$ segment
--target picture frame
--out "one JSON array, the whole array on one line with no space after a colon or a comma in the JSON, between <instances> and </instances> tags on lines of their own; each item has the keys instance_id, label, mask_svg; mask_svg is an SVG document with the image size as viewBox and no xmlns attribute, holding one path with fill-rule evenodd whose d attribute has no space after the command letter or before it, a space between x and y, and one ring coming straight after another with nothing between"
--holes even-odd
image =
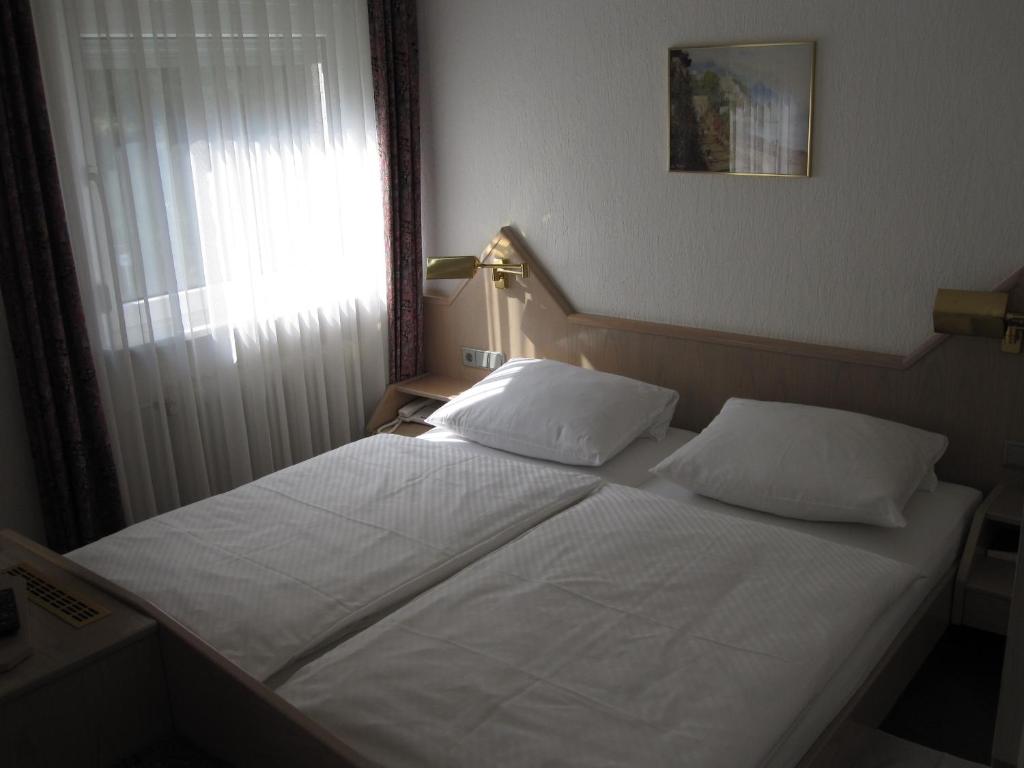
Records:
<instances>
[{"instance_id":1,"label":"picture frame","mask_svg":"<svg viewBox=\"0 0 1024 768\"><path fill-rule=\"evenodd\" d=\"M669 171L678 172L713 173L742 176L810 177L813 117L816 41L798 41L685 46L671 47L668 52L669 137Z\"/></svg>"}]
</instances>

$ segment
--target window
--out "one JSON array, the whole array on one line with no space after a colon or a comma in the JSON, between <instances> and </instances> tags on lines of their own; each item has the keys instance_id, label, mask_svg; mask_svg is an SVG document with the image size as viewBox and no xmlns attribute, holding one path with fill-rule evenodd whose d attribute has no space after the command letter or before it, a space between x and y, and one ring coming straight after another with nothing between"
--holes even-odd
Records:
<instances>
[{"instance_id":1,"label":"window","mask_svg":"<svg viewBox=\"0 0 1024 768\"><path fill-rule=\"evenodd\" d=\"M97 207L104 212L112 269L108 276L129 347L184 334L191 339L221 328L243 329L260 322L296 316L345 297L344 285L351 283L352 259L345 270L341 251L347 238L339 226L339 211L353 200L338 178L366 171L346 155L342 126L337 124L325 73L329 42L321 35L198 34L186 36L82 35L85 101L96 159L91 172Z\"/></svg>"}]
</instances>

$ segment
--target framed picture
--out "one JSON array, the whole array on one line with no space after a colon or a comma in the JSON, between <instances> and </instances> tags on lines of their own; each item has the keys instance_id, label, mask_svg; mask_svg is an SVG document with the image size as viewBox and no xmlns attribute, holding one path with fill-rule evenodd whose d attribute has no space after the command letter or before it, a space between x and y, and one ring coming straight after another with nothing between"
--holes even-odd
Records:
<instances>
[{"instance_id":1,"label":"framed picture","mask_svg":"<svg viewBox=\"0 0 1024 768\"><path fill-rule=\"evenodd\" d=\"M815 42L772 43L682 47L669 49L669 171L776 176L810 176Z\"/></svg>"}]
</instances>

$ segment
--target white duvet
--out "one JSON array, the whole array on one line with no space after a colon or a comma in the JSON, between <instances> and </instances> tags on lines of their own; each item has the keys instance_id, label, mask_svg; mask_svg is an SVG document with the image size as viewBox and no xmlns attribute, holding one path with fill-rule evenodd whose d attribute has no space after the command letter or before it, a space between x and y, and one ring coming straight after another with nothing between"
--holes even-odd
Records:
<instances>
[{"instance_id":1,"label":"white duvet","mask_svg":"<svg viewBox=\"0 0 1024 768\"><path fill-rule=\"evenodd\" d=\"M853 649L872 622L919 577L914 568L874 554L783 529L705 512L634 489L608 486L420 596L298 671L277 692L330 729L371 763L387 766L756 766L768 759L789 727Z\"/></svg>"},{"instance_id":2,"label":"white duvet","mask_svg":"<svg viewBox=\"0 0 1024 768\"><path fill-rule=\"evenodd\" d=\"M368 438L263 478L238 489L142 522L70 554L71 559L141 596L175 618L254 677L265 680L298 657L351 632L593 491L601 482L595 477L472 453L457 445L439 445L387 434Z\"/></svg>"}]
</instances>

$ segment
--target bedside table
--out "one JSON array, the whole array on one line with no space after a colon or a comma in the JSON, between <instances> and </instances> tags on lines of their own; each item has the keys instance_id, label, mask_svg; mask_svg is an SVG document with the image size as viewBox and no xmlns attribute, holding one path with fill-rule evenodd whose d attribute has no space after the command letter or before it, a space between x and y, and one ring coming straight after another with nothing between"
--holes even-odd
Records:
<instances>
[{"instance_id":1,"label":"bedside table","mask_svg":"<svg viewBox=\"0 0 1024 768\"><path fill-rule=\"evenodd\" d=\"M992 752L992 765L996 768L1012 768L1024 764L1024 684L1024 568L1017 568L1010 606L1009 622ZM1024 550L1024 531L1022 531L1019 548Z\"/></svg>"},{"instance_id":2,"label":"bedside table","mask_svg":"<svg viewBox=\"0 0 1024 768\"><path fill-rule=\"evenodd\" d=\"M105 766L127 757L171 731L156 622L85 583L39 553L47 550L10 531L0 531L0 571L24 581L28 592L49 601L49 610L28 599L18 601L21 628L17 637L28 644L33 652L14 668L0 674L0 762L7 768L41 768L45 766ZM76 627L57 615L66 613L82 623Z\"/></svg>"},{"instance_id":3,"label":"bedside table","mask_svg":"<svg viewBox=\"0 0 1024 768\"><path fill-rule=\"evenodd\" d=\"M385 392L366 427L367 436L374 434L384 425L394 420L397 416L400 408L414 399L425 398L442 402L447 402L471 386L473 382L428 373L424 375L390 385ZM432 429L429 425L410 422L406 422L399 425L392 433L407 436L414 437Z\"/></svg>"},{"instance_id":4,"label":"bedside table","mask_svg":"<svg viewBox=\"0 0 1024 768\"><path fill-rule=\"evenodd\" d=\"M996 487L985 499L975 513L957 575L952 616L952 623L1006 635L1017 565L1022 515L1024 511L1024 486L1018 483L1005 483Z\"/></svg>"}]
</instances>

